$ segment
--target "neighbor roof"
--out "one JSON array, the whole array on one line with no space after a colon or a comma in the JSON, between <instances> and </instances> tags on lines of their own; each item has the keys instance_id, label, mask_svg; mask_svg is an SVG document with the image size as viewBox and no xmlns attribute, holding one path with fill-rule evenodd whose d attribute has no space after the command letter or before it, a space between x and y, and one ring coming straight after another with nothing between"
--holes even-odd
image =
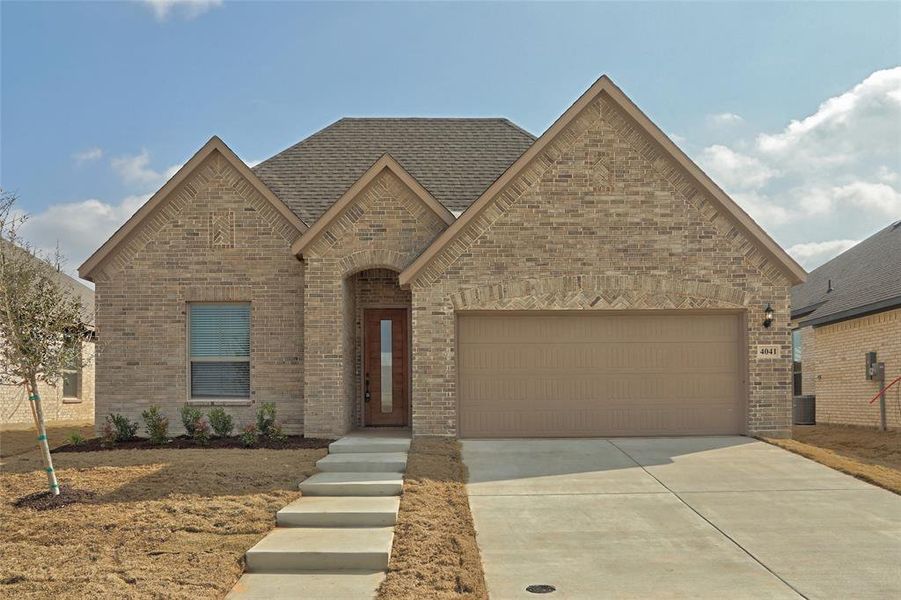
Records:
<instances>
[{"instance_id":1,"label":"neighbor roof","mask_svg":"<svg viewBox=\"0 0 901 600\"><path fill-rule=\"evenodd\" d=\"M901 221L897 221L868 238L809 273L806 283L792 288L792 318L805 325L818 325L850 318L895 307L901 306ZM828 292L830 279L834 291Z\"/></svg>"},{"instance_id":2,"label":"neighbor roof","mask_svg":"<svg viewBox=\"0 0 901 600\"><path fill-rule=\"evenodd\" d=\"M451 211L462 212L534 142L534 137L508 120L500 118L343 118L253 168L254 173L286 204L310 226L384 155L389 154L437 200Z\"/></svg>"},{"instance_id":3,"label":"neighbor roof","mask_svg":"<svg viewBox=\"0 0 901 600\"><path fill-rule=\"evenodd\" d=\"M51 263L50 267L54 273L54 277L60 286L68 290L80 299L81 305L85 316L88 320L88 325L93 326L94 320L95 303L93 290L76 279L66 274L55 267ZM15 244L4 238L0 238L0 243L9 248L28 256L29 259L41 263L49 263L31 252Z\"/></svg>"}]
</instances>

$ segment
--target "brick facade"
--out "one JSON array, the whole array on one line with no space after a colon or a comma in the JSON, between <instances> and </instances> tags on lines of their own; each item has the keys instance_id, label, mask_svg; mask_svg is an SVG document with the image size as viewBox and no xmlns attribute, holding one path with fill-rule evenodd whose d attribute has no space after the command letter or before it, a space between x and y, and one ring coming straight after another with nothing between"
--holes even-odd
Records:
<instances>
[{"instance_id":1,"label":"brick facade","mask_svg":"<svg viewBox=\"0 0 901 600\"><path fill-rule=\"evenodd\" d=\"M523 310L724 309L745 312L749 363L747 433L782 436L790 434L791 348L789 328L789 280L683 171L604 93L587 107L491 201L413 280L413 434L456 435L456 401L455 311L476 309ZM779 345L781 359L756 359L757 344ZM770 328L762 327L763 307L770 303L777 317Z\"/></svg>"},{"instance_id":2,"label":"brick facade","mask_svg":"<svg viewBox=\"0 0 901 600\"><path fill-rule=\"evenodd\" d=\"M186 305L191 302L251 302L251 401L227 406L238 427L253 422L260 402L276 402L279 418L287 432L300 433L303 429L303 265L290 253L290 245L300 232L216 150L100 264L93 274L98 308L97 324L100 346L96 376L96 401L99 426L102 416L115 411L141 423L141 411L156 403L170 419L170 434L182 432L178 411L188 400Z\"/></svg>"},{"instance_id":3,"label":"brick facade","mask_svg":"<svg viewBox=\"0 0 901 600\"><path fill-rule=\"evenodd\" d=\"M63 397L61 380L55 385L39 384L39 392L41 396L45 421L81 421L94 422L95 401L94 394L95 382L94 343L83 343L83 365L81 374L79 395L77 399ZM27 394L22 386L0 385L0 425L31 425L34 421Z\"/></svg>"},{"instance_id":4,"label":"brick facade","mask_svg":"<svg viewBox=\"0 0 901 600\"><path fill-rule=\"evenodd\" d=\"M359 408L356 326L359 316L354 300L369 298L375 283L367 277L354 279L355 274L372 269L386 269L395 274L402 270L446 228L446 223L427 206L390 169L384 169L358 194L303 253L306 272L305 301L305 345L306 435L320 437L338 437L359 422ZM387 293L382 285L380 294Z\"/></svg>"},{"instance_id":5,"label":"brick facade","mask_svg":"<svg viewBox=\"0 0 901 600\"><path fill-rule=\"evenodd\" d=\"M880 420L878 401L871 404L866 403L880 390L879 382L865 378L865 354L869 351L877 351L877 361L885 363L885 384L901 375L901 308L840 322L802 329L802 336L815 340L811 349L803 342L802 387L804 394L816 394L816 422L872 426L878 426ZM901 390L897 384L886 395L888 427L901 428ZM808 378L816 383L807 389Z\"/></svg>"}]
</instances>

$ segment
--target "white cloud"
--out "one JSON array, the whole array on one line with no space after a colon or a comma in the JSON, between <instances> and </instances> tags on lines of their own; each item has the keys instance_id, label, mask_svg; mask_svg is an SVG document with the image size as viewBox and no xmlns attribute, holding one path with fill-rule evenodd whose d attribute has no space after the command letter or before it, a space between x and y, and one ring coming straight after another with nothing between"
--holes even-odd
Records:
<instances>
[{"instance_id":1,"label":"white cloud","mask_svg":"<svg viewBox=\"0 0 901 600\"><path fill-rule=\"evenodd\" d=\"M223 0L142 0L146 5L150 7L156 19L161 22L166 20L172 15L177 14L187 20L195 18L223 4Z\"/></svg>"},{"instance_id":2,"label":"white cloud","mask_svg":"<svg viewBox=\"0 0 901 600\"><path fill-rule=\"evenodd\" d=\"M808 116L790 121L787 126L776 132L762 132L750 141L737 138L726 144L707 145L697 156L698 162L740 205L778 240L803 252L810 240L830 239L841 242L864 237L901 217L901 67L875 72L845 92L824 101ZM818 246L822 258L841 251L840 244Z\"/></svg>"},{"instance_id":3,"label":"white cloud","mask_svg":"<svg viewBox=\"0 0 901 600\"><path fill-rule=\"evenodd\" d=\"M847 250L857 244L859 240L838 239L822 242L799 243L792 246L787 249L788 253L792 256L803 266L809 270L813 269L839 254Z\"/></svg>"},{"instance_id":4,"label":"white cloud","mask_svg":"<svg viewBox=\"0 0 901 600\"><path fill-rule=\"evenodd\" d=\"M31 214L20 230L22 237L44 252L52 255L58 245L66 261L63 270L77 277L77 267L117 230L149 197L149 195L127 196L117 204L112 204L96 199L50 205L40 212Z\"/></svg>"},{"instance_id":5,"label":"white cloud","mask_svg":"<svg viewBox=\"0 0 901 600\"><path fill-rule=\"evenodd\" d=\"M111 159L111 165L125 184L154 188L160 187L178 171L182 165L172 165L162 173L150 168L150 156L147 150L143 150L140 154L133 156L124 156Z\"/></svg>"},{"instance_id":6,"label":"white cloud","mask_svg":"<svg viewBox=\"0 0 901 600\"><path fill-rule=\"evenodd\" d=\"M721 126L727 126L741 123L745 120L740 115L728 112L716 114L708 116L708 121L714 125Z\"/></svg>"},{"instance_id":7,"label":"white cloud","mask_svg":"<svg viewBox=\"0 0 901 600\"><path fill-rule=\"evenodd\" d=\"M73 154L72 157L78 165L98 160L103 157L103 152L101 148L97 147L91 147Z\"/></svg>"},{"instance_id":8,"label":"white cloud","mask_svg":"<svg viewBox=\"0 0 901 600\"><path fill-rule=\"evenodd\" d=\"M706 148L701 152L700 163L714 180L730 189L757 189L779 173L775 169L770 167L757 158L740 153L722 145L714 145Z\"/></svg>"}]
</instances>

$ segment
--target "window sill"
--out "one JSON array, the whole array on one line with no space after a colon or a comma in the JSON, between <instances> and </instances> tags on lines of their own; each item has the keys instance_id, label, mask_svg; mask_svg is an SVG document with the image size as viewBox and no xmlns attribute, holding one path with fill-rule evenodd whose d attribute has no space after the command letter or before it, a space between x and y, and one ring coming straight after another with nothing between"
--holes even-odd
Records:
<instances>
[{"instance_id":1,"label":"window sill","mask_svg":"<svg viewBox=\"0 0 901 600\"><path fill-rule=\"evenodd\" d=\"M73 404L82 403L83 400L81 398L73 397L63 397L62 399L62 403L65 404Z\"/></svg>"},{"instance_id":2,"label":"window sill","mask_svg":"<svg viewBox=\"0 0 901 600\"><path fill-rule=\"evenodd\" d=\"M188 399L187 404L202 406L215 406L219 405L224 406L250 406L253 402L249 399L205 399L207 398L199 399L190 398L192 399Z\"/></svg>"}]
</instances>

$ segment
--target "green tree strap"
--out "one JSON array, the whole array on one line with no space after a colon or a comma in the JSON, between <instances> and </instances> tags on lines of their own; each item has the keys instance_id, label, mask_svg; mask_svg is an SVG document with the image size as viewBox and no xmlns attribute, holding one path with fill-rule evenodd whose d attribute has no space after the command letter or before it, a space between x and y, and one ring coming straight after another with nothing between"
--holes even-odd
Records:
<instances>
[{"instance_id":1,"label":"green tree strap","mask_svg":"<svg viewBox=\"0 0 901 600\"><path fill-rule=\"evenodd\" d=\"M48 473L50 473L54 472L54 468L52 467L45 467L45 471Z\"/></svg>"},{"instance_id":2,"label":"green tree strap","mask_svg":"<svg viewBox=\"0 0 901 600\"><path fill-rule=\"evenodd\" d=\"M37 438L38 441L44 441L48 439L47 436L42 434L43 435L39 435Z\"/></svg>"},{"instance_id":3,"label":"green tree strap","mask_svg":"<svg viewBox=\"0 0 901 600\"><path fill-rule=\"evenodd\" d=\"M39 398L40 397L36 394L31 394L28 398L32 401L38 400Z\"/></svg>"},{"instance_id":4,"label":"green tree strap","mask_svg":"<svg viewBox=\"0 0 901 600\"><path fill-rule=\"evenodd\" d=\"M54 483L50 485L51 489L56 488L54 489L58 489L60 488L59 484L55 483Z\"/></svg>"}]
</instances>

